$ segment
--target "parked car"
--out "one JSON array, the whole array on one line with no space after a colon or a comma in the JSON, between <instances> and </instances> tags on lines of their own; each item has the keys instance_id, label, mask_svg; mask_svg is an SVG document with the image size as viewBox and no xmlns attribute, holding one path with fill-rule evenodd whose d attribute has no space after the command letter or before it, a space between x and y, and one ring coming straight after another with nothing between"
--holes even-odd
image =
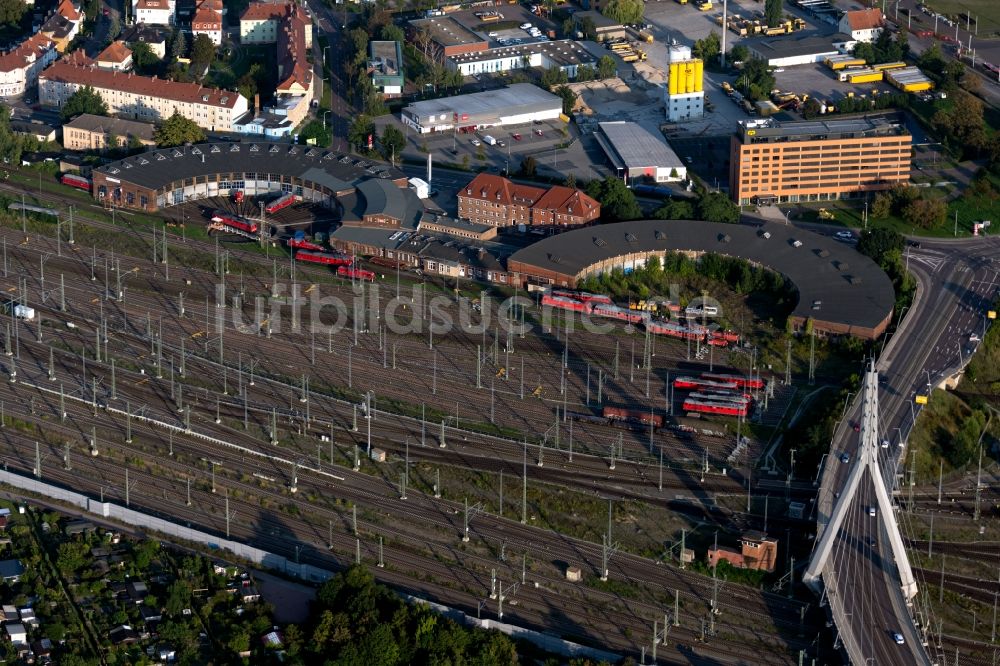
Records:
<instances>
[{"instance_id":1,"label":"parked car","mask_svg":"<svg viewBox=\"0 0 1000 666\"><path fill-rule=\"evenodd\" d=\"M477 147L481 145L481 141L480 140L476 138L472 138L471 140L471 144Z\"/></svg>"},{"instance_id":2,"label":"parked car","mask_svg":"<svg viewBox=\"0 0 1000 666\"><path fill-rule=\"evenodd\" d=\"M511 135L514 140L519 141L523 138L522 137L520 133L514 133Z\"/></svg>"},{"instance_id":3,"label":"parked car","mask_svg":"<svg viewBox=\"0 0 1000 666\"><path fill-rule=\"evenodd\" d=\"M542 130L540 129L535 129L534 132L535 135L539 136L543 136L544 134Z\"/></svg>"}]
</instances>

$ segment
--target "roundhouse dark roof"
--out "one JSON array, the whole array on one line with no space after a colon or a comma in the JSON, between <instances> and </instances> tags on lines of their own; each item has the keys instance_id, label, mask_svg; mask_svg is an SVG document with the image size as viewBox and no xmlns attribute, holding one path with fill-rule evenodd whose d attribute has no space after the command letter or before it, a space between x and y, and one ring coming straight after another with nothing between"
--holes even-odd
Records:
<instances>
[{"instance_id":1,"label":"roundhouse dark roof","mask_svg":"<svg viewBox=\"0 0 1000 666\"><path fill-rule=\"evenodd\" d=\"M262 142L218 142L176 147L145 152L95 168L95 172L154 190L174 181L220 173L243 172L265 172L305 179L328 188L335 192L351 189L360 181L371 178L400 179L406 177L402 172L388 165L341 154L316 147Z\"/></svg>"},{"instance_id":2,"label":"roundhouse dark roof","mask_svg":"<svg viewBox=\"0 0 1000 666\"><path fill-rule=\"evenodd\" d=\"M759 226L719 224L698 221L646 220L587 227L548 237L513 254L508 261L523 272L531 274L530 267L575 278L585 273L590 266L618 256L656 251L683 251L708 252L742 258L767 267L786 276L799 290L799 302L791 315L855 327L874 329L884 322L893 309L895 297L891 281L878 265L846 244L827 237L785 225L770 223Z\"/></svg>"}]
</instances>

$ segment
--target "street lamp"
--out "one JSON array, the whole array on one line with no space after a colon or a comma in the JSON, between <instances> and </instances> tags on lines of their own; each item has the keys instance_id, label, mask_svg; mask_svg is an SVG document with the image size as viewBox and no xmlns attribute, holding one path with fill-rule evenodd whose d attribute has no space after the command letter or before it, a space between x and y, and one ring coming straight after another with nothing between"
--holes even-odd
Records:
<instances>
[{"instance_id":1,"label":"street lamp","mask_svg":"<svg viewBox=\"0 0 1000 666\"><path fill-rule=\"evenodd\" d=\"M327 120L328 116L332 111L332 109L322 111L323 123L325 129L327 126Z\"/></svg>"}]
</instances>

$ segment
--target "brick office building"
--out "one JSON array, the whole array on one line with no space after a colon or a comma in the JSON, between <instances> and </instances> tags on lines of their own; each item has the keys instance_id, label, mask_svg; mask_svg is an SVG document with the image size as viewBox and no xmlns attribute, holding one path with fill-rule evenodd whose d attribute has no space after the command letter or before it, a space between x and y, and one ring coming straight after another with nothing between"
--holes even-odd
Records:
<instances>
[{"instance_id":1,"label":"brick office building","mask_svg":"<svg viewBox=\"0 0 1000 666\"><path fill-rule=\"evenodd\" d=\"M517 226L574 227L588 224L600 218L600 203L581 191L561 186L554 186L548 189L515 183L503 177L481 172L464 188L458 192L458 216L476 223L499 227Z\"/></svg>"}]
</instances>

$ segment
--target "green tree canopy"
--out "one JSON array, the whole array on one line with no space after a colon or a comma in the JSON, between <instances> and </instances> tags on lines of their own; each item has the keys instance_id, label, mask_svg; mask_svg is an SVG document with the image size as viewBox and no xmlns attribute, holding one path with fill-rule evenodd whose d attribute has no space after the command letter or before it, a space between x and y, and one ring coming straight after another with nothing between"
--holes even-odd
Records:
<instances>
[{"instance_id":1,"label":"green tree canopy","mask_svg":"<svg viewBox=\"0 0 1000 666\"><path fill-rule=\"evenodd\" d=\"M132 52L133 66L137 73L144 74L151 73L152 68L159 65L159 59L147 42L135 42L129 47Z\"/></svg>"},{"instance_id":2,"label":"green tree canopy","mask_svg":"<svg viewBox=\"0 0 1000 666\"><path fill-rule=\"evenodd\" d=\"M695 209L691 202L684 200L671 199L654 211L653 216L656 219L670 220L674 219L683 220L695 219Z\"/></svg>"},{"instance_id":3,"label":"green tree canopy","mask_svg":"<svg viewBox=\"0 0 1000 666\"><path fill-rule=\"evenodd\" d=\"M374 140L375 128L374 124L369 116L365 114L359 114L352 122L348 130L348 142L358 150L367 150L369 138L371 135Z\"/></svg>"},{"instance_id":4,"label":"green tree canopy","mask_svg":"<svg viewBox=\"0 0 1000 666\"><path fill-rule=\"evenodd\" d=\"M21 0L0 0L0 24L13 26L19 24L27 11L27 4Z\"/></svg>"},{"instance_id":5,"label":"green tree canopy","mask_svg":"<svg viewBox=\"0 0 1000 666\"><path fill-rule=\"evenodd\" d=\"M394 24L390 23L381 27L379 33L381 41L393 41L400 42L401 44L405 42L405 34L402 28Z\"/></svg>"},{"instance_id":6,"label":"green tree canopy","mask_svg":"<svg viewBox=\"0 0 1000 666\"><path fill-rule=\"evenodd\" d=\"M175 28L175 29L170 42L170 47L169 56L173 59L184 57L187 52L187 38L184 32L179 28Z\"/></svg>"},{"instance_id":7,"label":"green tree canopy","mask_svg":"<svg viewBox=\"0 0 1000 666\"><path fill-rule=\"evenodd\" d=\"M740 212L738 206L727 196L720 192L707 192L703 194L698 203L698 213L700 218L706 221L712 222L735 223L739 222Z\"/></svg>"},{"instance_id":8,"label":"green tree canopy","mask_svg":"<svg viewBox=\"0 0 1000 666\"><path fill-rule=\"evenodd\" d=\"M772 27L779 25L783 16L782 6L783 0L765 0L764 16L767 26Z\"/></svg>"},{"instance_id":9,"label":"green tree canopy","mask_svg":"<svg viewBox=\"0 0 1000 666\"><path fill-rule=\"evenodd\" d=\"M885 227L872 227L862 233L857 244L857 251L869 257L881 266L894 252L897 257L904 247L904 237L893 229Z\"/></svg>"},{"instance_id":10,"label":"green tree canopy","mask_svg":"<svg viewBox=\"0 0 1000 666\"><path fill-rule=\"evenodd\" d=\"M406 139L403 131L394 125L386 125L383 130L380 141L385 159L391 159L393 154L398 161L402 152L406 145Z\"/></svg>"},{"instance_id":11,"label":"green tree canopy","mask_svg":"<svg viewBox=\"0 0 1000 666\"><path fill-rule=\"evenodd\" d=\"M332 140L332 135L330 131L320 119L312 119L302 127L298 134L299 143L319 146L324 147L328 147Z\"/></svg>"},{"instance_id":12,"label":"green tree canopy","mask_svg":"<svg viewBox=\"0 0 1000 666\"><path fill-rule=\"evenodd\" d=\"M195 143L206 140L204 130L193 121L181 115L177 109L171 116L160 124L153 135L158 147L168 147L182 145L186 143Z\"/></svg>"},{"instance_id":13,"label":"green tree canopy","mask_svg":"<svg viewBox=\"0 0 1000 666\"><path fill-rule=\"evenodd\" d=\"M644 3L640 0L611 0L602 8L601 13L605 16L621 24L626 25L639 23L642 21L644 13Z\"/></svg>"},{"instance_id":14,"label":"green tree canopy","mask_svg":"<svg viewBox=\"0 0 1000 666\"><path fill-rule=\"evenodd\" d=\"M565 85L561 85L552 91L562 99L562 110L564 114L569 115L572 111L578 97L576 93L572 89Z\"/></svg>"},{"instance_id":15,"label":"green tree canopy","mask_svg":"<svg viewBox=\"0 0 1000 666\"><path fill-rule=\"evenodd\" d=\"M215 58L216 53L215 46L209 36L203 33L199 33L195 38L191 50L191 68L199 75L212 63Z\"/></svg>"},{"instance_id":16,"label":"green tree canopy","mask_svg":"<svg viewBox=\"0 0 1000 666\"><path fill-rule=\"evenodd\" d=\"M714 29L705 38L697 40L692 48L692 55L708 63L715 61L719 56L721 52L721 39L718 33Z\"/></svg>"},{"instance_id":17,"label":"green tree canopy","mask_svg":"<svg viewBox=\"0 0 1000 666\"><path fill-rule=\"evenodd\" d=\"M78 115L85 113L104 116L108 116L108 108L102 97L90 86L83 86L71 95L67 100L60 113L63 120L66 121Z\"/></svg>"},{"instance_id":18,"label":"green tree canopy","mask_svg":"<svg viewBox=\"0 0 1000 666\"><path fill-rule=\"evenodd\" d=\"M614 58L608 55L602 55L598 61L596 75L597 79L600 80L611 78L617 75L617 66Z\"/></svg>"},{"instance_id":19,"label":"green tree canopy","mask_svg":"<svg viewBox=\"0 0 1000 666\"><path fill-rule=\"evenodd\" d=\"M764 60L752 58L745 62L742 72L736 82L736 87L746 96L754 100L767 99L771 91L775 86L775 79Z\"/></svg>"},{"instance_id":20,"label":"green tree canopy","mask_svg":"<svg viewBox=\"0 0 1000 666\"><path fill-rule=\"evenodd\" d=\"M618 221L637 219L643 216L642 211L636 200L634 193L626 185L624 181L614 176L609 176L602 180L595 180L587 184L586 193L601 203L602 209L601 214L603 218Z\"/></svg>"}]
</instances>

